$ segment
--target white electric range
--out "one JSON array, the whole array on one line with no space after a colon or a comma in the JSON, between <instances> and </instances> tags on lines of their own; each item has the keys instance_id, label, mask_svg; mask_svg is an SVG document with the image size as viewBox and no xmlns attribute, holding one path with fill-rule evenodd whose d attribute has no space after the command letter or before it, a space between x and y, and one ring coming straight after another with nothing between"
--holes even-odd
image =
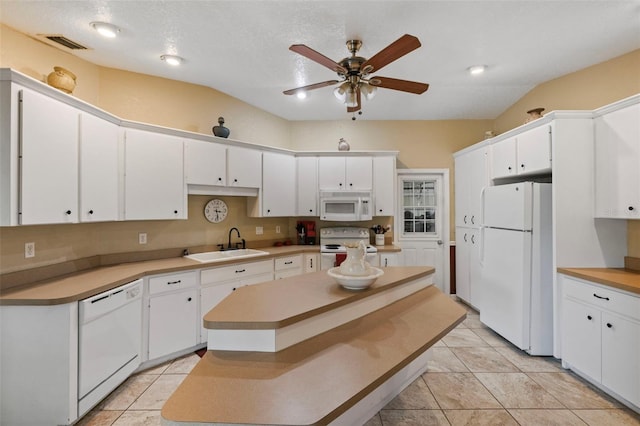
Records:
<instances>
[{"instance_id":1,"label":"white electric range","mask_svg":"<svg viewBox=\"0 0 640 426\"><path fill-rule=\"evenodd\" d=\"M365 259L371 266L378 266L378 261L377 248L370 244L370 234L368 228L360 227L330 227L326 228L322 228L320 232L320 236L321 270L328 270L336 265L336 255L340 253L346 253L345 243L356 243L363 240L366 245L366 252Z\"/></svg>"}]
</instances>

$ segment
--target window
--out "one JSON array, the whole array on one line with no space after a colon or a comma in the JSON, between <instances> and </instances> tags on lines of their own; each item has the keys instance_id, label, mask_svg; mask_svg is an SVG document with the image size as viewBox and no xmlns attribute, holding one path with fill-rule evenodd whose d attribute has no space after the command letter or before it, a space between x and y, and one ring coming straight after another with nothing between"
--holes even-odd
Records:
<instances>
[{"instance_id":1,"label":"window","mask_svg":"<svg viewBox=\"0 0 640 426\"><path fill-rule=\"evenodd\" d=\"M435 180L403 180L403 187L402 209L403 213L403 235L428 234L432 234L436 233L437 191L436 193L437 183Z\"/></svg>"}]
</instances>

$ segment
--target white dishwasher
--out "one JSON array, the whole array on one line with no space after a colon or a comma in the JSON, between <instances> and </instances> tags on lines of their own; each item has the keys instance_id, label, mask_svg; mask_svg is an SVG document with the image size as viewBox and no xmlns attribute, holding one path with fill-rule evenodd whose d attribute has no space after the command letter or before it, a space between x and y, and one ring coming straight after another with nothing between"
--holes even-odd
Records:
<instances>
[{"instance_id":1,"label":"white dishwasher","mask_svg":"<svg viewBox=\"0 0 640 426\"><path fill-rule=\"evenodd\" d=\"M78 408L79 416L84 414L126 379L140 364L140 358L142 335L142 279L130 283L83 300L79 301L79 321Z\"/></svg>"}]
</instances>

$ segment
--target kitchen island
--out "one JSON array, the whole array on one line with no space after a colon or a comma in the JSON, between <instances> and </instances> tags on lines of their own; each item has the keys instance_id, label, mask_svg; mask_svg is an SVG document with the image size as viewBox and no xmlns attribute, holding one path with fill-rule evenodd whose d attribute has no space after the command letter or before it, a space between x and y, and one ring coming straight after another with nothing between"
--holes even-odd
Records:
<instances>
[{"instance_id":1,"label":"kitchen island","mask_svg":"<svg viewBox=\"0 0 640 426\"><path fill-rule=\"evenodd\" d=\"M274 351L209 350L162 408L163 423L169 425L200 424L264 424L281 425L362 424L416 378L425 371L429 348L466 318L466 311L432 285L433 267L389 267L373 286L363 291L345 290L322 271L240 289L204 316L204 326L210 330L225 330L231 333L246 330L281 330L291 328L293 334L309 321L318 318L331 322L334 310L342 323L326 330L317 321L314 326L319 331L313 336ZM364 302L382 298L389 300L381 307L361 308ZM349 309L361 312L357 318L349 318Z\"/></svg>"}]
</instances>

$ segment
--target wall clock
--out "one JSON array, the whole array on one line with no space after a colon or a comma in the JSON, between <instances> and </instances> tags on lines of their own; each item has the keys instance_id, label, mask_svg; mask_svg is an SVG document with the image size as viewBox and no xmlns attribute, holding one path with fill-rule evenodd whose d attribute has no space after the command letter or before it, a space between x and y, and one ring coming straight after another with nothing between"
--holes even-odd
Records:
<instances>
[{"instance_id":1,"label":"wall clock","mask_svg":"<svg viewBox=\"0 0 640 426\"><path fill-rule=\"evenodd\" d=\"M209 222L216 223L222 222L226 218L228 213L228 209L227 205L223 200L217 199L212 199L205 205L204 214L206 218Z\"/></svg>"}]
</instances>

